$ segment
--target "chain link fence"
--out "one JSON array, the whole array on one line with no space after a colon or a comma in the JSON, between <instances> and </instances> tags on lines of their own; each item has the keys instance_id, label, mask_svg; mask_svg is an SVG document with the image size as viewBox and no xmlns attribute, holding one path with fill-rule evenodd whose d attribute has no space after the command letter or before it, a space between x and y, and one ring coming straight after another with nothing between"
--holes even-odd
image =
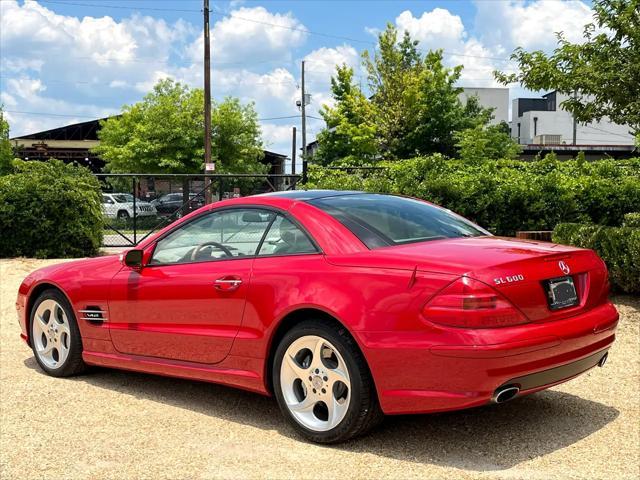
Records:
<instances>
[{"instance_id":1,"label":"chain link fence","mask_svg":"<svg viewBox=\"0 0 640 480\"><path fill-rule=\"evenodd\" d=\"M96 174L102 189L102 204L105 223L103 247L128 247L136 245L153 233L208 203L226 199L267 192L293 190L301 179L301 175L279 174L202 174L198 175L178 174Z\"/></svg>"}]
</instances>

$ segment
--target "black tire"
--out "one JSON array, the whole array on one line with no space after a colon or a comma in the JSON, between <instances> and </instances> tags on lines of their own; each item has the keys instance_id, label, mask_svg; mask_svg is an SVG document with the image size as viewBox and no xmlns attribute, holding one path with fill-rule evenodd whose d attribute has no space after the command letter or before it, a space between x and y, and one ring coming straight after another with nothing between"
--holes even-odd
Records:
<instances>
[{"instance_id":1,"label":"black tire","mask_svg":"<svg viewBox=\"0 0 640 480\"><path fill-rule=\"evenodd\" d=\"M123 219L125 220L130 218L130 217L129 213L125 210L121 210L117 212L117 218L119 219Z\"/></svg>"},{"instance_id":2,"label":"black tire","mask_svg":"<svg viewBox=\"0 0 640 480\"><path fill-rule=\"evenodd\" d=\"M30 343L36 360L41 369L50 376L59 377L66 377L76 375L85 371L87 367L82 358L83 345L81 337L73 310L70 305L67 299L59 290L53 289L48 289L39 295L34 303L30 313L29 326ZM47 300L53 300L58 303L64 311L69 324L70 335L68 340L69 352L65 360L58 366L52 368L43 363L36 351L36 342L34 336L34 322L35 314L40 304Z\"/></svg>"},{"instance_id":3,"label":"black tire","mask_svg":"<svg viewBox=\"0 0 640 480\"><path fill-rule=\"evenodd\" d=\"M300 435L313 442L326 444L339 443L364 434L380 423L384 417L379 405L374 384L368 367L364 358L353 339L344 327L337 328L332 322L322 319L304 320L285 334L278 346L275 353L272 372L275 397L284 416ZM301 337L312 335L322 337L336 347L346 363L351 383L350 393L351 397L347 413L340 423L331 430L323 431L318 431L310 429L298 422L289 410L282 392L281 383L281 367L285 352L293 342Z\"/></svg>"}]
</instances>

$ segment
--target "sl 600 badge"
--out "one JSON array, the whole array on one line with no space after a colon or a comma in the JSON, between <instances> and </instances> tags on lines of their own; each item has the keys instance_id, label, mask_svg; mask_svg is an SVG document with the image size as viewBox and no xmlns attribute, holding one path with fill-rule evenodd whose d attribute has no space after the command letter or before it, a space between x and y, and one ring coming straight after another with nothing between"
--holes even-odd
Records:
<instances>
[{"instance_id":1,"label":"sl 600 badge","mask_svg":"<svg viewBox=\"0 0 640 480\"><path fill-rule=\"evenodd\" d=\"M517 275L509 276L494 278L494 281L496 285L511 283L521 281L525 280L524 279L524 275L520 274Z\"/></svg>"}]
</instances>

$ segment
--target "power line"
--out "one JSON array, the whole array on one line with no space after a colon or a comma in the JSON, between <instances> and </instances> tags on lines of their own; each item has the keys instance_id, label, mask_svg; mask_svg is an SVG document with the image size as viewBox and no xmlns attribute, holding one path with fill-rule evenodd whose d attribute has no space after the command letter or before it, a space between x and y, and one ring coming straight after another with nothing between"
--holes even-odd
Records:
<instances>
[{"instance_id":1,"label":"power line","mask_svg":"<svg viewBox=\"0 0 640 480\"><path fill-rule=\"evenodd\" d=\"M57 113L41 112L31 111L9 110L3 110L7 113L30 115L56 117L81 118L85 118L96 119L96 115L92 116L79 114L65 114ZM300 115L289 115L287 116L280 116L260 118L256 119L259 121L268 121L297 118L300 118ZM313 118L320 119L317 117L311 117Z\"/></svg>"},{"instance_id":2,"label":"power line","mask_svg":"<svg viewBox=\"0 0 640 480\"><path fill-rule=\"evenodd\" d=\"M20 81L27 80L41 80L44 84L51 83L79 85L84 85L107 86L115 88L120 88L121 86L111 84L120 80L115 79L111 82L78 81L72 80L35 78L15 77L0 75L0 78L8 80L16 80ZM288 85L297 86L297 82L295 80L281 81L248 81L247 79L243 79L229 86L235 86L239 84L250 85ZM125 86L130 85L127 82ZM316 83L320 82L318 79Z\"/></svg>"},{"instance_id":3,"label":"power line","mask_svg":"<svg viewBox=\"0 0 640 480\"><path fill-rule=\"evenodd\" d=\"M300 118L300 115L291 115L287 116L281 116L275 117L259 118L256 120L260 121L268 121L285 119Z\"/></svg>"},{"instance_id":4,"label":"power line","mask_svg":"<svg viewBox=\"0 0 640 480\"><path fill-rule=\"evenodd\" d=\"M17 114L34 115L43 116L58 117L81 118L87 118L96 119L96 116L92 116L77 114L62 114L54 113L40 112L26 111L8 110L4 110L4 112Z\"/></svg>"},{"instance_id":5,"label":"power line","mask_svg":"<svg viewBox=\"0 0 640 480\"><path fill-rule=\"evenodd\" d=\"M142 57L127 59L122 58L104 57L81 56L65 55L65 57L68 58L83 60L90 60L96 63L104 62L125 63L137 63L158 64L163 65L167 63L169 59L155 60L147 60L147 58L151 59L153 57ZM287 59L283 59L281 60L268 60L225 62L212 62L214 66L252 65L273 63L286 64L292 64L293 62Z\"/></svg>"},{"instance_id":6,"label":"power line","mask_svg":"<svg viewBox=\"0 0 640 480\"><path fill-rule=\"evenodd\" d=\"M371 44L375 45L375 42L357 39L351 37L329 34L322 32L312 31L307 28L290 26L243 17L236 15L230 15L226 13L210 12L211 15L226 17L230 18L289 30L293 31L297 31L308 34L350 41L351 42ZM175 9L151 7L144 7L130 6L95 4L76 2L69 2L57 0L38 0L46 3L77 6L92 7L97 7L110 9L133 10L163 11L168 12L201 12L201 9ZM37 0L27 0L30 1L39 1Z\"/></svg>"},{"instance_id":7,"label":"power line","mask_svg":"<svg viewBox=\"0 0 640 480\"><path fill-rule=\"evenodd\" d=\"M627 138L629 138L629 135L622 134L610 131L596 127L595 127L588 125L584 125L584 127L599 131L608 134L622 137Z\"/></svg>"},{"instance_id":8,"label":"power line","mask_svg":"<svg viewBox=\"0 0 640 480\"><path fill-rule=\"evenodd\" d=\"M232 14L215 12L210 11L210 14L226 18L234 19L268 26L276 28L280 28L292 31L298 31L306 34L347 41L355 43L367 44L375 47L378 44L374 41L358 39L351 37L326 33L312 30L302 27L289 26L240 16ZM78 6L107 8L129 10L143 10L158 11L181 12L202 12L202 9L174 9L151 7L139 7L115 5L94 4L90 4L78 2L69 2L58 0L38 0L47 3ZM443 55L470 58L478 58L487 59L504 62L511 62L512 59L489 56L465 54L463 53L443 50ZM37 0L26 0L29 1L39 1Z\"/></svg>"},{"instance_id":9,"label":"power line","mask_svg":"<svg viewBox=\"0 0 640 480\"><path fill-rule=\"evenodd\" d=\"M203 9L183 9L169 8L147 7L133 7L117 5L105 5L89 3L74 2L70 2L58 0L26 0L53 4L77 6L90 7L107 8L111 9L132 10L158 11L167 12L196 12L200 13Z\"/></svg>"},{"instance_id":10,"label":"power line","mask_svg":"<svg viewBox=\"0 0 640 480\"><path fill-rule=\"evenodd\" d=\"M0 79L22 81L39 80L44 84L56 83L59 84L82 85L105 86L115 88L121 88L132 85L128 82L124 85L113 85L113 82L124 81L124 80L115 79L110 82L87 81L77 80L56 79L37 77L39 78L21 77L0 75ZM231 88L240 85L290 85L298 88L298 83L295 79L287 80L252 80L245 78L233 79L233 82L225 84L221 82L215 83L219 87L223 87L227 86ZM321 85L328 84L330 80L314 79L306 81L316 85Z\"/></svg>"}]
</instances>

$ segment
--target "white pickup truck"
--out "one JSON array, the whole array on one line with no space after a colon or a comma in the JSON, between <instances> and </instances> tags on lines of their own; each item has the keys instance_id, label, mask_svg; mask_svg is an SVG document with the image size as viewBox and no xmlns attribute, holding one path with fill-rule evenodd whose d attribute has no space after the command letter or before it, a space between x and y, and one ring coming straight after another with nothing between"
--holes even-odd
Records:
<instances>
[{"instance_id":1,"label":"white pickup truck","mask_svg":"<svg viewBox=\"0 0 640 480\"><path fill-rule=\"evenodd\" d=\"M109 218L127 219L134 217L134 200L133 195L126 193L102 193L102 203L104 215ZM143 217L156 216L157 212L156 208L148 202L136 199L135 205L136 217Z\"/></svg>"}]
</instances>

